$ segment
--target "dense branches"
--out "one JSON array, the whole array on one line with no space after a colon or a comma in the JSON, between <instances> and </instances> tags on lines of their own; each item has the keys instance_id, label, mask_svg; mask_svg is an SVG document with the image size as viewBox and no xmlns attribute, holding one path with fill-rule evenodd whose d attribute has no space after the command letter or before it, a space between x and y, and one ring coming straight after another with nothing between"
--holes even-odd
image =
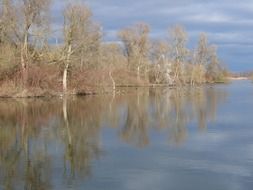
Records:
<instances>
[{"instance_id":1,"label":"dense branches","mask_svg":"<svg viewBox=\"0 0 253 190\"><path fill-rule=\"evenodd\" d=\"M138 85L161 84L172 85L201 84L207 82L213 82L222 81L224 77L224 70L221 66L216 51L216 47L208 43L208 39L205 33L200 34L198 45L194 50L187 49L188 35L185 29L180 24L170 28L168 32L168 40L162 40L158 41L150 38L150 27L145 23L139 23L121 30L118 33L118 38L121 42L102 42L102 27L96 23L93 19L91 10L84 4L68 4L63 12L62 17L64 21L61 32L57 36L62 39L61 43L55 45L49 42L54 37L50 30L50 25L54 24L50 19L50 0L2 0L0 9L0 86L12 86L12 92L17 94L21 90L29 91L33 88L67 94L71 92L76 93L86 93L87 91L94 91L91 86L103 89L107 86L113 86L114 91L117 85Z\"/></svg>"},{"instance_id":2,"label":"dense branches","mask_svg":"<svg viewBox=\"0 0 253 190\"><path fill-rule=\"evenodd\" d=\"M130 69L136 70L137 75L137 79L140 80L140 75L143 74L143 76L147 77L148 67L148 59L147 59L150 47L149 44L149 34L150 30L148 25L144 23L140 23L130 28L122 29L124 30L120 31L118 35L122 42L124 46L125 53L128 60L128 64Z\"/></svg>"}]
</instances>

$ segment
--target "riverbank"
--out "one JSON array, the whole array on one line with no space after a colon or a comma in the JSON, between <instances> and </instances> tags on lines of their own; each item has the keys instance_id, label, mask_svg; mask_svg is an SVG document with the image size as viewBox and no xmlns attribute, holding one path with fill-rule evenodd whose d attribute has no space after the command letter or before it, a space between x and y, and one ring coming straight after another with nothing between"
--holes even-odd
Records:
<instances>
[{"instance_id":1,"label":"riverbank","mask_svg":"<svg viewBox=\"0 0 253 190\"><path fill-rule=\"evenodd\" d=\"M189 77L184 79L168 83L168 82L155 82L152 79L152 74L147 75L149 76L142 75L138 78L136 72L121 68L112 70L108 68L102 69L85 69L83 70L71 69L68 76L68 79L66 95L81 95L110 94L118 94L127 93L129 87L133 88L152 87L171 87L169 88L188 86L196 86L205 84L225 83L229 81L225 78L220 77L215 80L204 80L198 83L194 81L190 82ZM52 97L60 97L64 95L63 86L62 73L60 69L54 65L46 66L41 64L39 65L34 64L29 67L28 74L28 78L25 86L22 81L21 71L17 70L10 74L6 74L5 77L0 80L0 98L29 98Z\"/></svg>"},{"instance_id":2,"label":"riverbank","mask_svg":"<svg viewBox=\"0 0 253 190\"><path fill-rule=\"evenodd\" d=\"M86 88L80 89L73 89L67 92L66 96L86 96L95 95L116 94L127 94L132 91L137 89L146 88L172 88L170 89L180 88L184 87L184 88L200 86L200 85L217 84L224 84L229 83L229 79L224 81L219 81L210 83L206 83L197 85L183 84L185 85L165 84L147 84L149 83L143 84L132 84L116 85L114 90L114 87L109 85L107 86L87 86ZM8 90L1 90L0 93L0 98L42 98L59 97L63 97L64 95L62 91L55 91L51 89L32 88L25 89L13 87L9 88L4 88Z\"/></svg>"},{"instance_id":3,"label":"riverbank","mask_svg":"<svg viewBox=\"0 0 253 190\"><path fill-rule=\"evenodd\" d=\"M251 80L247 77L227 77L228 80Z\"/></svg>"}]
</instances>

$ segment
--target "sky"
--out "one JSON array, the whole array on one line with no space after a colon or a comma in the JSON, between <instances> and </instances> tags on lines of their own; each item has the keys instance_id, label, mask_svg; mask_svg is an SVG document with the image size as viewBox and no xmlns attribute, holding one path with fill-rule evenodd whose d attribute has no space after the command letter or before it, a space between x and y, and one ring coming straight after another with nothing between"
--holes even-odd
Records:
<instances>
[{"instance_id":1,"label":"sky","mask_svg":"<svg viewBox=\"0 0 253 190\"><path fill-rule=\"evenodd\" d=\"M145 22L149 24L151 28L151 38L165 39L169 28L176 24L183 25L188 33L190 39L188 46L191 48L196 47L198 36L201 32L207 32L210 44L218 45L218 54L221 60L230 71L240 72L253 70L253 0L194 0L83 0L92 10L94 19L103 26L104 36L104 41L118 41L117 32L121 29L132 25L139 22ZM57 0L53 6L56 23L62 9L65 1Z\"/></svg>"}]
</instances>

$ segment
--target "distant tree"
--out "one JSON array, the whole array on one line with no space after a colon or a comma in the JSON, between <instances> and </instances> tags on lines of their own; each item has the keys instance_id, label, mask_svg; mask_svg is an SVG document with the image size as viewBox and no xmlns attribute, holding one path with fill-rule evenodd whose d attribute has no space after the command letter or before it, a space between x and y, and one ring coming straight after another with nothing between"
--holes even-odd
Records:
<instances>
[{"instance_id":1,"label":"distant tree","mask_svg":"<svg viewBox=\"0 0 253 190\"><path fill-rule=\"evenodd\" d=\"M10 0L2 0L0 6L0 78L1 80L3 76L4 78L4 73L8 72L18 65L17 62L18 62L17 57L19 57L17 53L18 53L17 48L18 45L15 32L16 32L17 25L15 8L13 2Z\"/></svg>"},{"instance_id":2,"label":"distant tree","mask_svg":"<svg viewBox=\"0 0 253 190\"><path fill-rule=\"evenodd\" d=\"M192 71L192 75L191 80L192 83L196 82L198 83L202 83L206 82L206 78L209 82L213 82L217 80L222 80L223 76L223 70L217 55L217 47L208 43L208 39L206 34L205 33L201 33L199 37L199 40L198 45L194 53L194 60L193 58L194 67Z\"/></svg>"},{"instance_id":3,"label":"distant tree","mask_svg":"<svg viewBox=\"0 0 253 190\"><path fill-rule=\"evenodd\" d=\"M173 62L174 66L173 64L174 79L177 83L181 81L179 80L184 80L184 75L187 59L187 58L189 55L189 51L186 46L188 40L188 36L185 30L182 26L178 25L176 25L169 30L170 37L171 53L171 58Z\"/></svg>"},{"instance_id":4,"label":"distant tree","mask_svg":"<svg viewBox=\"0 0 253 190\"><path fill-rule=\"evenodd\" d=\"M116 83L114 79L113 74L114 70L119 69L126 69L126 59L123 53L121 46L117 43L106 43L101 45L101 57L100 61L103 63L103 67L108 70L108 74L110 79L112 83L113 91L115 91L116 87Z\"/></svg>"},{"instance_id":5,"label":"distant tree","mask_svg":"<svg viewBox=\"0 0 253 190\"><path fill-rule=\"evenodd\" d=\"M148 56L150 47L149 38L149 34L150 30L148 25L144 23L140 23L128 28L124 29L120 31L118 35L124 46L126 56L128 60L129 69L130 68L136 70L138 81L140 78L140 73L144 74L144 75L147 80L148 68Z\"/></svg>"},{"instance_id":6,"label":"distant tree","mask_svg":"<svg viewBox=\"0 0 253 190\"><path fill-rule=\"evenodd\" d=\"M193 53L193 64L191 70L191 77L190 81L192 85L195 83L201 83L205 82L205 78L206 68L209 63L210 58L210 54L208 41L207 36L205 33L201 33L199 37L198 45L196 49Z\"/></svg>"},{"instance_id":7,"label":"distant tree","mask_svg":"<svg viewBox=\"0 0 253 190\"><path fill-rule=\"evenodd\" d=\"M220 82L224 81L225 73L226 72L224 68L222 68L221 64L217 55L217 47L213 45L209 47L209 52L210 58L209 62L207 66L206 73L208 79L212 82Z\"/></svg>"},{"instance_id":8,"label":"distant tree","mask_svg":"<svg viewBox=\"0 0 253 190\"><path fill-rule=\"evenodd\" d=\"M23 85L25 88L28 78L28 68L31 61L34 55L35 44L33 42L32 37L34 40L37 36L31 32L36 29L42 31L45 26L46 26L46 22L48 17L49 11L50 0L20 0L16 1L8 0L3 0L0 15L0 43L10 44L20 51L20 62L22 73L22 77ZM45 36L44 32L41 36Z\"/></svg>"},{"instance_id":9,"label":"distant tree","mask_svg":"<svg viewBox=\"0 0 253 190\"><path fill-rule=\"evenodd\" d=\"M118 32L118 37L121 43L114 43L102 42L102 29L99 24L95 23L92 17L92 12L85 4L79 3L68 4L65 8L64 13L64 22L62 28L62 33L63 41L56 45L50 44L49 39L53 38L50 29L50 21L51 0L0 0L0 83L1 87L6 89L2 94L2 96L13 94L16 96L25 96L31 93L38 95L44 94L46 89L58 90L62 88L63 94L67 94L70 78L72 79L70 85L79 93L84 93L93 91L99 86L105 85L101 81L109 82L113 87L115 93L116 84L140 84L140 82L162 84L171 84L179 85L189 83L193 85L208 82L221 81L224 76L224 70L221 66L216 47L212 46L208 43L207 35L203 33L201 34L196 48L192 51L187 49L188 35L184 28L180 25L176 25L170 28L168 32L169 41L156 41L150 39L150 27L145 23L139 23L123 29ZM95 87L89 87L91 83ZM62 83L60 87L58 81ZM21 84L21 88L16 88ZM122 74L116 71L122 71ZM108 80L103 80L107 77Z\"/></svg>"},{"instance_id":10,"label":"distant tree","mask_svg":"<svg viewBox=\"0 0 253 190\"><path fill-rule=\"evenodd\" d=\"M169 44L163 41L154 41L152 44L151 52L152 68L151 73L152 81L159 84L160 83L167 83L171 84L173 82L171 77L172 67L171 60L169 59L169 55L171 47L170 48Z\"/></svg>"},{"instance_id":11,"label":"distant tree","mask_svg":"<svg viewBox=\"0 0 253 190\"><path fill-rule=\"evenodd\" d=\"M97 54L99 51L99 47L101 36L100 30L91 20L92 14L90 10L86 5L82 4L78 5L74 5L70 4L65 8L64 15L64 38L63 59L64 63L63 82L63 91L65 95L67 92L67 80L68 70L71 63L80 63L81 67L85 64L88 65L87 58L91 59L96 59L98 55Z\"/></svg>"},{"instance_id":12,"label":"distant tree","mask_svg":"<svg viewBox=\"0 0 253 190\"><path fill-rule=\"evenodd\" d=\"M196 55L195 60L196 64L207 65L209 60L209 48L207 36L205 33L201 33L199 38L197 50L196 48Z\"/></svg>"},{"instance_id":13,"label":"distant tree","mask_svg":"<svg viewBox=\"0 0 253 190\"><path fill-rule=\"evenodd\" d=\"M20 44L21 58L22 73L24 86L26 86L26 85L28 78L28 68L32 58L31 47L29 47L30 43L29 44L32 33L31 35L31 30L34 28L38 28L42 29L45 25L44 26L49 10L50 0L21 0L20 4L16 6L21 10L18 10L19 14L18 15L18 24L20 24L20 27L16 33L19 33Z\"/></svg>"},{"instance_id":14,"label":"distant tree","mask_svg":"<svg viewBox=\"0 0 253 190\"><path fill-rule=\"evenodd\" d=\"M4 0L1 2L0 11L0 44L10 44L14 42L12 37L14 33L14 28L16 28L16 17L14 9L13 2L10 0Z\"/></svg>"}]
</instances>

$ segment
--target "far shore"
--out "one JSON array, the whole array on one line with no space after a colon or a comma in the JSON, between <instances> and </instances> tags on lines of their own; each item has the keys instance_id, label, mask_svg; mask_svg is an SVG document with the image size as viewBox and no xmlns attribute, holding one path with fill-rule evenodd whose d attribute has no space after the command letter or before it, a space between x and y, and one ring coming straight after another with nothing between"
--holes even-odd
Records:
<instances>
[{"instance_id":1,"label":"far shore","mask_svg":"<svg viewBox=\"0 0 253 190\"><path fill-rule=\"evenodd\" d=\"M227 77L228 80L249 80L249 78L247 77Z\"/></svg>"}]
</instances>

